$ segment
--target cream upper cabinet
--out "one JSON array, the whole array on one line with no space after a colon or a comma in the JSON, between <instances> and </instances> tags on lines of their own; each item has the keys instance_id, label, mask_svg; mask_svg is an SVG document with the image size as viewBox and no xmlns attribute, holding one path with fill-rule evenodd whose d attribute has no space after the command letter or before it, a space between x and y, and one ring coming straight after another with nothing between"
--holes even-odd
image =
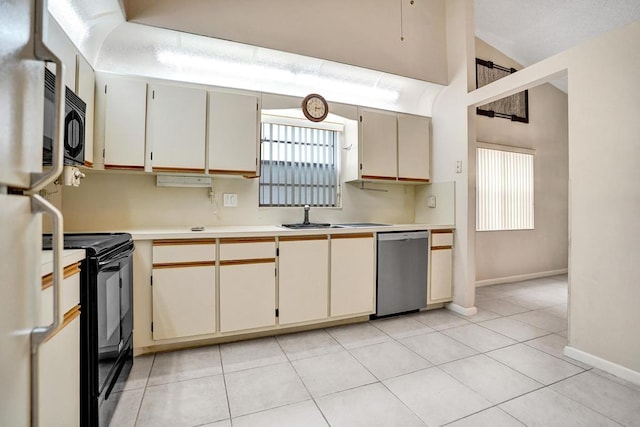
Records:
<instances>
[{"instance_id":1,"label":"cream upper cabinet","mask_svg":"<svg viewBox=\"0 0 640 427\"><path fill-rule=\"evenodd\" d=\"M145 81L105 75L103 84L97 88L99 97L104 96L103 104L104 112L103 123L95 126L103 129L104 141L104 168L143 170L145 163L145 134L147 85Z\"/></svg>"},{"instance_id":2,"label":"cream upper cabinet","mask_svg":"<svg viewBox=\"0 0 640 427\"><path fill-rule=\"evenodd\" d=\"M294 237L281 237L279 243L279 267L278 271L279 283L279 321L280 325L324 319L328 317L328 289L329 253L328 240L327 236L298 236Z\"/></svg>"},{"instance_id":3,"label":"cream upper cabinet","mask_svg":"<svg viewBox=\"0 0 640 427\"><path fill-rule=\"evenodd\" d=\"M258 157L260 116L259 99L258 95L209 91L208 96L208 163L209 173L216 174L231 174L249 176L254 176L258 175L257 161Z\"/></svg>"},{"instance_id":4,"label":"cream upper cabinet","mask_svg":"<svg viewBox=\"0 0 640 427\"><path fill-rule=\"evenodd\" d=\"M429 269L430 275L428 291L428 304L452 301L453 248L453 230L432 230L431 235Z\"/></svg>"},{"instance_id":5,"label":"cream upper cabinet","mask_svg":"<svg viewBox=\"0 0 640 427\"><path fill-rule=\"evenodd\" d=\"M160 84L149 84L148 92L147 131L147 143L150 147L152 153L150 159L153 171L173 171L204 172L205 168L206 94L206 90Z\"/></svg>"},{"instance_id":6,"label":"cream upper cabinet","mask_svg":"<svg viewBox=\"0 0 640 427\"><path fill-rule=\"evenodd\" d=\"M197 240L153 241L152 312L152 332L154 340L177 338L215 333L216 327L215 257L216 249L215 239Z\"/></svg>"},{"instance_id":7,"label":"cream upper cabinet","mask_svg":"<svg viewBox=\"0 0 640 427\"><path fill-rule=\"evenodd\" d=\"M331 292L330 315L335 317L358 314L372 314L375 310L374 303L376 282L375 281L375 242L373 234L360 234L336 234L331 237L331 267L330 286Z\"/></svg>"},{"instance_id":8,"label":"cream upper cabinet","mask_svg":"<svg viewBox=\"0 0 640 427\"><path fill-rule=\"evenodd\" d=\"M430 127L431 119L427 117L413 116L402 114L398 114L398 179L401 181L420 181L429 182L430 178Z\"/></svg>"},{"instance_id":9,"label":"cream upper cabinet","mask_svg":"<svg viewBox=\"0 0 640 427\"><path fill-rule=\"evenodd\" d=\"M75 91L76 87L76 57L77 49L56 21L50 15L47 31L47 45L51 50L63 63L65 67L65 84L70 90ZM55 64L51 62L47 62L47 66L53 73L57 73Z\"/></svg>"},{"instance_id":10,"label":"cream upper cabinet","mask_svg":"<svg viewBox=\"0 0 640 427\"><path fill-rule=\"evenodd\" d=\"M360 171L362 179L396 180L397 174L397 130L396 113L379 112L367 110L362 110L360 116L360 126L359 135L361 147L361 162Z\"/></svg>"},{"instance_id":11,"label":"cream upper cabinet","mask_svg":"<svg viewBox=\"0 0 640 427\"><path fill-rule=\"evenodd\" d=\"M276 324L276 278L275 273L276 249L275 238L264 238L220 239L219 283L220 293L220 330L223 333L257 328L272 327Z\"/></svg>"},{"instance_id":12,"label":"cream upper cabinet","mask_svg":"<svg viewBox=\"0 0 640 427\"><path fill-rule=\"evenodd\" d=\"M430 134L431 118L427 117L372 110L362 108L360 112L360 118L358 140L358 161L357 174L354 170L353 156L347 158L345 181L369 180L411 184L430 183Z\"/></svg>"},{"instance_id":13,"label":"cream upper cabinet","mask_svg":"<svg viewBox=\"0 0 640 427\"><path fill-rule=\"evenodd\" d=\"M86 104L85 129L85 166L89 167L93 167L94 125L95 76L94 71L86 59L81 55L77 55L77 70L76 93Z\"/></svg>"}]
</instances>

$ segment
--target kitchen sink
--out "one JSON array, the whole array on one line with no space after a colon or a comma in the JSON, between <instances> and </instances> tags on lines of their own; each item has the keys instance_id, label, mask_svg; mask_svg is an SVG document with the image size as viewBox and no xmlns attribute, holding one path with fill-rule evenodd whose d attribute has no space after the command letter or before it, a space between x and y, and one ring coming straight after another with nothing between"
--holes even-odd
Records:
<instances>
[{"instance_id":1,"label":"kitchen sink","mask_svg":"<svg viewBox=\"0 0 640 427\"><path fill-rule=\"evenodd\" d=\"M339 225L334 225L327 223L309 223L307 224L303 223L298 223L294 224L282 224L283 227L291 229L317 229L340 228L345 228Z\"/></svg>"}]
</instances>

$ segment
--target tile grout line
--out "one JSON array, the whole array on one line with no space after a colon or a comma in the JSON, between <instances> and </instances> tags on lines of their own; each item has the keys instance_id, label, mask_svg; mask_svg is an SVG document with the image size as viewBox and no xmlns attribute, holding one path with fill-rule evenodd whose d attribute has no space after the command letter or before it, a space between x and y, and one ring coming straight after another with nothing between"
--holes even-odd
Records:
<instances>
[{"instance_id":1,"label":"tile grout line","mask_svg":"<svg viewBox=\"0 0 640 427\"><path fill-rule=\"evenodd\" d=\"M223 383L225 391L225 395L227 402L227 407L229 415L229 420L231 425L233 425L232 419L232 415L230 406L230 402L228 390L227 386L223 360L222 358L222 354L221 345L218 345L218 353L220 361L220 367L221 367Z\"/></svg>"},{"instance_id":2,"label":"tile grout line","mask_svg":"<svg viewBox=\"0 0 640 427\"><path fill-rule=\"evenodd\" d=\"M138 411L137 409L135 419L133 424L135 427L138 423L141 409L147 391L149 379L150 379L151 373L155 364L156 355L154 352L153 357L153 359L146 379L144 388L143 389L143 393L138 406Z\"/></svg>"}]
</instances>

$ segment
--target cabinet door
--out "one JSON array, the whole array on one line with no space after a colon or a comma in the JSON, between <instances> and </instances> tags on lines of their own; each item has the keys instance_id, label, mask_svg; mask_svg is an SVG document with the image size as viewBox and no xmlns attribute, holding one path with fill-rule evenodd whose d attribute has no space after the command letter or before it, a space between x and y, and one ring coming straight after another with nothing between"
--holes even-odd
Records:
<instances>
[{"instance_id":1,"label":"cabinet door","mask_svg":"<svg viewBox=\"0 0 640 427\"><path fill-rule=\"evenodd\" d=\"M76 87L76 55L77 49L71 40L57 22L49 14L49 19L47 31L47 45L62 61L65 67L65 84L70 90L75 91ZM51 62L47 62L47 67L55 74L55 64Z\"/></svg>"},{"instance_id":2,"label":"cabinet door","mask_svg":"<svg viewBox=\"0 0 640 427\"><path fill-rule=\"evenodd\" d=\"M215 290L215 266L211 265L202 266L158 268L153 268L153 284L152 288L153 310L153 339L157 340L206 334L215 332L216 305Z\"/></svg>"},{"instance_id":3,"label":"cabinet door","mask_svg":"<svg viewBox=\"0 0 640 427\"><path fill-rule=\"evenodd\" d=\"M398 115L398 179L402 181L429 182L430 178L430 119L426 117L403 115Z\"/></svg>"},{"instance_id":4,"label":"cabinet door","mask_svg":"<svg viewBox=\"0 0 640 427\"><path fill-rule=\"evenodd\" d=\"M145 82L114 77L107 77L105 81L104 150L104 162L105 168L113 168L143 170L145 161L145 136L146 98L147 86Z\"/></svg>"},{"instance_id":5,"label":"cabinet door","mask_svg":"<svg viewBox=\"0 0 640 427\"><path fill-rule=\"evenodd\" d=\"M147 128L147 140L152 146L152 166L154 171L175 171L204 172L205 166L206 96L206 90L165 85L149 84Z\"/></svg>"},{"instance_id":6,"label":"cabinet door","mask_svg":"<svg viewBox=\"0 0 640 427\"><path fill-rule=\"evenodd\" d=\"M334 235L331 239L331 308L330 313L332 317L356 314L369 314L374 312L375 278L375 242L372 234L368 235Z\"/></svg>"},{"instance_id":7,"label":"cabinet door","mask_svg":"<svg viewBox=\"0 0 640 427\"><path fill-rule=\"evenodd\" d=\"M396 180L397 174L397 130L396 115L363 110L361 113L361 127L360 129L362 141L361 177L371 179Z\"/></svg>"},{"instance_id":8,"label":"cabinet door","mask_svg":"<svg viewBox=\"0 0 640 427\"><path fill-rule=\"evenodd\" d=\"M431 273L431 278L429 295L430 299L429 303L436 302L448 301L452 299L452 248L443 248L445 249L435 248L431 248L431 263L430 267Z\"/></svg>"},{"instance_id":9,"label":"cabinet door","mask_svg":"<svg viewBox=\"0 0 640 427\"><path fill-rule=\"evenodd\" d=\"M94 109L95 87L95 75L92 68L85 58L81 55L77 55L77 70L76 93L86 104L85 133L85 166L89 167L93 167L94 137Z\"/></svg>"},{"instance_id":10,"label":"cabinet door","mask_svg":"<svg viewBox=\"0 0 640 427\"><path fill-rule=\"evenodd\" d=\"M328 316L328 241L326 236L301 237L281 238L279 246L279 321L281 325L300 322L323 319Z\"/></svg>"},{"instance_id":11,"label":"cabinet door","mask_svg":"<svg viewBox=\"0 0 640 427\"><path fill-rule=\"evenodd\" d=\"M226 265L221 261L219 277L220 295L220 331L225 332L271 326L275 325L276 292L275 287L275 263L272 258L271 262L243 263Z\"/></svg>"},{"instance_id":12,"label":"cabinet door","mask_svg":"<svg viewBox=\"0 0 640 427\"><path fill-rule=\"evenodd\" d=\"M211 173L249 175L253 176L257 175L257 157L259 129L259 101L256 96L221 92L209 92L208 128L209 160L208 166Z\"/></svg>"},{"instance_id":13,"label":"cabinet door","mask_svg":"<svg viewBox=\"0 0 640 427\"><path fill-rule=\"evenodd\" d=\"M38 362L40 375L39 380L39 417L42 425L51 426L80 426L80 311L76 310L70 315L65 317L65 322L60 329L43 344L40 349Z\"/></svg>"}]
</instances>

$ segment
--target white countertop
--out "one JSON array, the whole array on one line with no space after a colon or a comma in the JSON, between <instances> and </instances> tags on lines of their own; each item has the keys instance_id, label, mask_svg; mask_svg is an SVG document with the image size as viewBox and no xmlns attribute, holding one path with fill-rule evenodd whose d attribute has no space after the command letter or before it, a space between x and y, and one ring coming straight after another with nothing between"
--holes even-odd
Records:
<instances>
[{"instance_id":1,"label":"white countertop","mask_svg":"<svg viewBox=\"0 0 640 427\"><path fill-rule=\"evenodd\" d=\"M172 239L205 238L259 237L264 236L312 235L327 234L341 234L364 233L392 231L432 230L439 229L451 229L456 228L452 225L418 224L395 224L387 226L361 227L347 228L335 228L313 229L295 230L273 225L237 226L217 226L207 227L202 231L191 231L190 228L128 230L135 240Z\"/></svg>"},{"instance_id":2,"label":"white countertop","mask_svg":"<svg viewBox=\"0 0 640 427\"><path fill-rule=\"evenodd\" d=\"M65 267L73 264L80 261L86 257L85 250L83 249L75 249L71 250L63 250L62 257L62 266ZM53 250L43 250L41 253L41 275L44 276L53 272Z\"/></svg>"}]
</instances>

